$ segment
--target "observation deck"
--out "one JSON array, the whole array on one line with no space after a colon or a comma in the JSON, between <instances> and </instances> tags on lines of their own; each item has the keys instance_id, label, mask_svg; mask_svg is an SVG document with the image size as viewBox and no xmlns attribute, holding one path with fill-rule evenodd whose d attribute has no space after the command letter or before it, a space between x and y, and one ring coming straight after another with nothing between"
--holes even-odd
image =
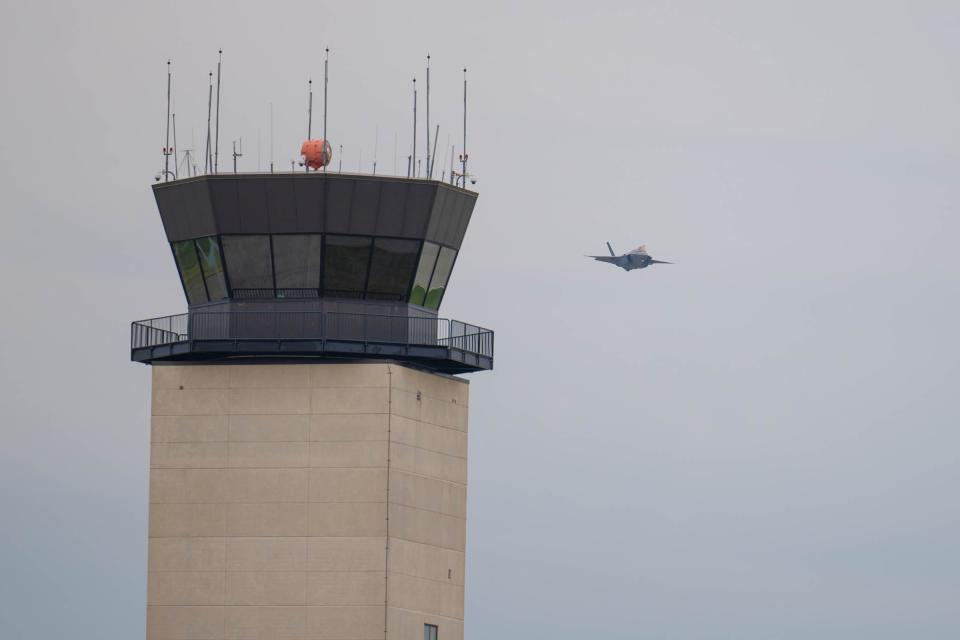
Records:
<instances>
[{"instance_id":1,"label":"observation deck","mask_svg":"<svg viewBox=\"0 0 960 640\"><path fill-rule=\"evenodd\" d=\"M300 360L312 358L339 359L393 359L415 363L448 374L465 373L493 369L493 331L454 320L439 318L308 311L241 311L237 312L205 312L182 314L133 322L131 328L131 360L146 363L224 360Z\"/></svg>"},{"instance_id":2,"label":"observation deck","mask_svg":"<svg viewBox=\"0 0 960 640\"><path fill-rule=\"evenodd\" d=\"M437 180L324 172L292 172L288 173L204 175L154 184L154 194L188 306L188 313L133 322L131 332L131 360L145 363L259 360L386 359L404 361L443 373L463 373L493 368L493 331L438 316L478 194Z\"/></svg>"}]
</instances>

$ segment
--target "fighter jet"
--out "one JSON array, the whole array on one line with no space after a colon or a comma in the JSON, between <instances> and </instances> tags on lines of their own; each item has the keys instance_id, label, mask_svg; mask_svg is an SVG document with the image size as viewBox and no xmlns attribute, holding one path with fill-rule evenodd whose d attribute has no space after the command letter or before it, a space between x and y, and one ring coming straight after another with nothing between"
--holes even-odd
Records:
<instances>
[{"instance_id":1,"label":"fighter jet","mask_svg":"<svg viewBox=\"0 0 960 640\"><path fill-rule=\"evenodd\" d=\"M672 263L653 259L647 252L644 244L622 255L617 256L609 242L606 242L607 246L611 256L586 256L602 262L613 264L627 271L645 268L652 264L674 264Z\"/></svg>"}]
</instances>

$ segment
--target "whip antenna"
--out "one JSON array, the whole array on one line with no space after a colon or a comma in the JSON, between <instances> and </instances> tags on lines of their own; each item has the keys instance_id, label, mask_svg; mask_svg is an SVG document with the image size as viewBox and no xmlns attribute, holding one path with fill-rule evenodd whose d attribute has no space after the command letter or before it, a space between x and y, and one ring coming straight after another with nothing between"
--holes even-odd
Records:
<instances>
[{"instance_id":1,"label":"whip antenna","mask_svg":"<svg viewBox=\"0 0 960 640\"><path fill-rule=\"evenodd\" d=\"M212 166L211 135L211 120L212 98L212 72L209 73L208 90L208 109L207 130L205 156L205 165L204 174L209 173Z\"/></svg>"},{"instance_id":2,"label":"whip antenna","mask_svg":"<svg viewBox=\"0 0 960 640\"><path fill-rule=\"evenodd\" d=\"M324 63L324 104L323 127L323 131L324 145L326 145L327 137L327 98L328 74L329 48L325 48L325 53L326 57ZM323 166L323 171L326 172L326 163Z\"/></svg>"},{"instance_id":3,"label":"whip antenna","mask_svg":"<svg viewBox=\"0 0 960 640\"><path fill-rule=\"evenodd\" d=\"M222 54L222 49L218 50L219 58L217 68L217 89L216 112L215 146L214 155L214 173L218 173L219 130L220 95Z\"/></svg>"},{"instance_id":4,"label":"whip antenna","mask_svg":"<svg viewBox=\"0 0 960 640\"><path fill-rule=\"evenodd\" d=\"M413 81L413 134L412 157L412 163L408 169L408 177L410 177L411 168L415 168L416 164L416 140L417 118L417 102L416 79L414 76Z\"/></svg>"},{"instance_id":5,"label":"whip antenna","mask_svg":"<svg viewBox=\"0 0 960 640\"><path fill-rule=\"evenodd\" d=\"M238 151L237 141L233 141L233 154L232 152L233 160L233 173L236 174L237 172L237 158L242 156L242 137L240 140L240 147Z\"/></svg>"},{"instance_id":6,"label":"whip antenna","mask_svg":"<svg viewBox=\"0 0 960 640\"><path fill-rule=\"evenodd\" d=\"M312 98L313 96L312 91L312 78L308 80L308 133L307 138L308 140L312 138Z\"/></svg>"},{"instance_id":7,"label":"whip antenna","mask_svg":"<svg viewBox=\"0 0 960 640\"><path fill-rule=\"evenodd\" d=\"M438 138L439 130L439 125L436 125L433 148L433 156L435 159L436 153L436 146ZM434 163L429 160L429 154L428 156L428 178L432 180L433 172L433 165Z\"/></svg>"},{"instance_id":8,"label":"whip antenna","mask_svg":"<svg viewBox=\"0 0 960 640\"><path fill-rule=\"evenodd\" d=\"M166 132L166 140L163 152L165 157L164 174L164 181L169 181L169 167L170 145L170 118L171 114L170 107L171 85L171 62L168 59L167 64L168 75L167 90L167 109Z\"/></svg>"},{"instance_id":9,"label":"whip antenna","mask_svg":"<svg viewBox=\"0 0 960 640\"><path fill-rule=\"evenodd\" d=\"M176 127L176 123L175 104L174 106L174 111L172 115L173 121L173 148L172 148L174 160L174 177L175 181L178 178L179 170L177 159L177 148L178 150L177 142Z\"/></svg>"},{"instance_id":10,"label":"whip antenna","mask_svg":"<svg viewBox=\"0 0 960 640\"><path fill-rule=\"evenodd\" d=\"M313 100L312 85L312 77L308 81L308 91L309 95L308 102L308 131L307 140L312 140L312 104ZM309 172L309 165L304 161L305 171Z\"/></svg>"},{"instance_id":11,"label":"whip antenna","mask_svg":"<svg viewBox=\"0 0 960 640\"><path fill-rule=\"evenodd\" d=\"M430 57L429 53L427 56L426 79L426 162L427 172L430 173L431 154L430 137Z\"/></svg>"}]
</instances>

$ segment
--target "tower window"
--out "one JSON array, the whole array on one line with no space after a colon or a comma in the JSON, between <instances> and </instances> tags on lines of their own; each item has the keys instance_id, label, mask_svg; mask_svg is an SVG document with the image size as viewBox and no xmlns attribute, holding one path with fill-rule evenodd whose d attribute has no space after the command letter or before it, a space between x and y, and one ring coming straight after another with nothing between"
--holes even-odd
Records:
<instances>
[{"instance_id":1,"label":"tower window","mask_svg":"<svg viewBox=\"0 0 960 640\"><path fill-rule=\"evenodd\" d=\"M322 237L318 234L310 235L273 235L273 247L274 263L276 271L276 281L278 289L310 289L317 290L320 285L320 280L322 249Z\"/></svg>"},{"instance_id":2,"label":"tower window","mask_svg":"<svg viewBox=\"0 0 960 640\"><path fill-rule=\"evenodd\" d=\"M419 242L414 240L375 238L374 243L367 289L367 297L373 299L400 301L405 300L408 288L416 267Z\"/></svg>"},{"instance_id":3,"label":"tower window","mask_svg":"<svg viewBox=\"0 0 960 640\"><path fill-rule=\"evenodd\" d=\"M272 297L274 285L271 261L270 236L264 235L227 235L222 237L223 251L232 290L235 297Z\"/></svg>"},{"instance_id":4,"label":"tower window","mask_svg":"<svg viewBox=\"0 0 960 640\"><path fill-rule=\"evenodd\" d=\"M176 262L179 270L189 305L206 303L208 299L203 277L196 251L194 242L190 240L177 242L172 245Z\"/></svg>"},{"instance_id":5,"label":"tower window","mask_svg":"<svg viewBox=\"0 0 960 640\"><path fill-rule=\"evenodd\" d=\"M349 298L362 298L364 294L371 249L372 238L340 235L326 235L323 259L324 265L324 292L326 296Z\"/></svg>"},{"instance_id":6,"label":"tower window","mask_svg":"<svg viewBox=\"0 0 960 640\"><path fill-rule=\"evenodd\" d=\"M425 242L422 249L420 260L415 276L414 283L410 295L410 302L414 304L420 305L424 304L431 277L438 254L440 249L439 245L429 242Z\"/></svg>"},{"instance_id":7,"label":"tower window","mask_svg":"<svg viewBox=\"0 0 960 640\"><path fill-rule=\"evenodd\" d=\"M428 308L438 310L453 266L456 255L456 251L447 247L443 247L440 251L439 255L426 295L424 305Z\"/></svg>"},{"instance_id":8,"label":"tower window","mask_svg":"<svg viewBox=\"0 0 960 640\"><path fill-rule=\"evenodd\" d=\"M195 240L200 264L202 269L208 294L211 301L223 299L228 297L218 239L212 236L199 238Z\"/></svg>"},{"instance_id":9,"label":"tower window","mask_svg":"<svg viewBox=\"0 0 960 640\"><path fill-rule=\"evenodd\" d=\"M424 640L438 640L438 625L426 624L424 626Z\"/></svg>"}]
</instances>

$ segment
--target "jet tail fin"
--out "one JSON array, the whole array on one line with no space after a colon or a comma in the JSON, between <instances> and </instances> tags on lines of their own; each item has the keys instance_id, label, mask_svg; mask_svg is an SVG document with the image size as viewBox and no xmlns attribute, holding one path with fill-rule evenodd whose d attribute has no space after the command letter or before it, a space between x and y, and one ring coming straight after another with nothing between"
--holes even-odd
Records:
<instances>
[{"instance_id":1,"label":"jet tail fin","mask_svg":"<svg viewBox=\"0 0 960 640\"><path fill-rule=\"evenodd\" d=\"M610 255L616 257L616 255L610 243L608 241L606 244L608 248Z\"/></svg>"}]
</instances>

